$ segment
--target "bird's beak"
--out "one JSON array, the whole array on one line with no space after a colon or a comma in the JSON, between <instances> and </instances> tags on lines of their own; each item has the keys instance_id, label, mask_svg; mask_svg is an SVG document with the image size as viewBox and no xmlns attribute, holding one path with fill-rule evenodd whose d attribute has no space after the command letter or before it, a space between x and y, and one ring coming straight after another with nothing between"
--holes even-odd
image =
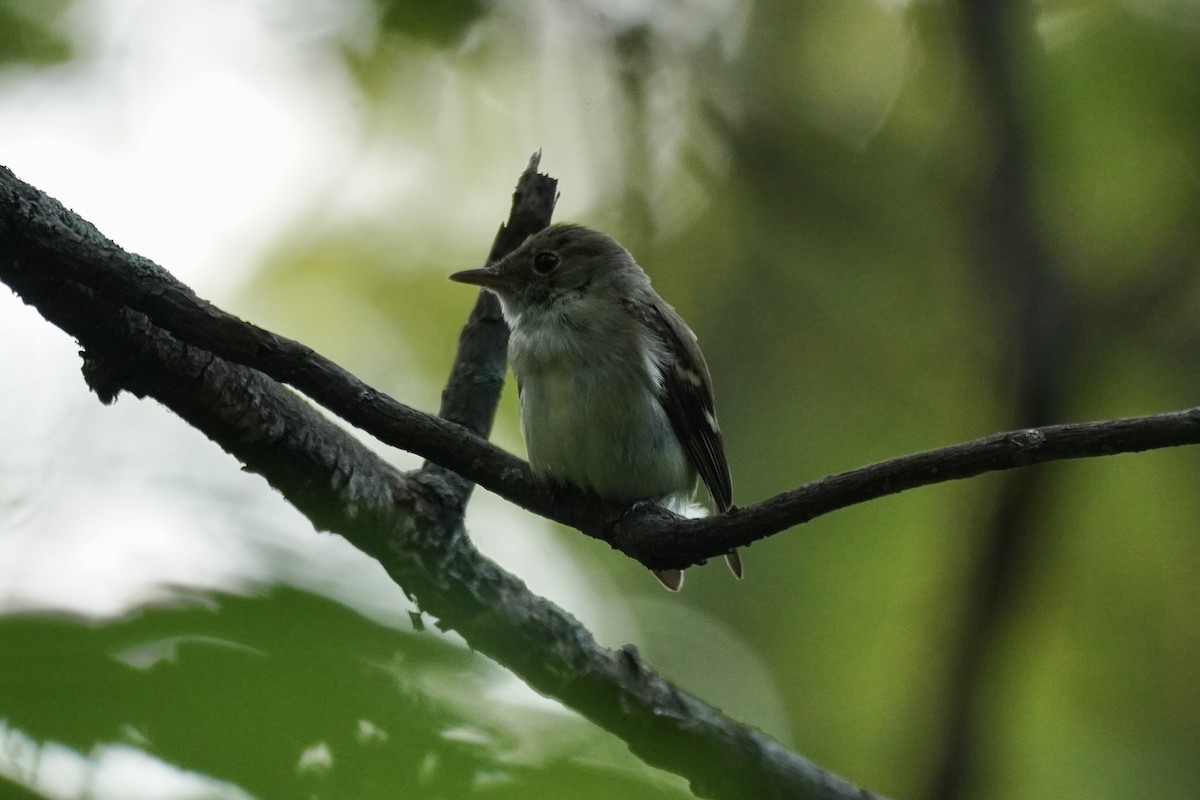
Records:
<instances>
[{"instance_id":1,"label":"bird's beak","mask_svg":"<svg viewBox=\"0 0 1200 800\"><path fill-rule=\"evenodd\" d=\"M502 289L512 285L511 278L497 271L494 267L487 266L485 267L457 272L449 276L450 280L462 283L476 285L486 288L495 289Z\"/></svg>"}]
</instances>

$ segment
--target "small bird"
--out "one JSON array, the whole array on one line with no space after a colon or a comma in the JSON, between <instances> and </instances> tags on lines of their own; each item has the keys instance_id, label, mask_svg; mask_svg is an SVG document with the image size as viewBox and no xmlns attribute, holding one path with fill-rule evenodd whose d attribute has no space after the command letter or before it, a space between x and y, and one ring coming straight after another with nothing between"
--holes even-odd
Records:
<instances>
[{"instance_id":1,"label":"small bird","mask_svg":"<svg viewBox=\"0 0 1200 800\"><path fill-rule=\"evenodd\" d=\"M694 335L677 313L653 290L649 277L621 244L603 233L575 224L556 224L535 234L504 259L481 268L454 273L450 280L480 286L496 294L511 332L509 355L518 384L522 430L532 471L543 479L577 485L605 498L629 502L650 501L682 514L690 514L698 477L704 481L719 514L732 506L731 479L715 410L709 370ZM682 570L653 571L665 588L678 592L683 582ZM742 578L741 559L735 549L725 557L736 578Z\"/></svg>"}]
</instances>

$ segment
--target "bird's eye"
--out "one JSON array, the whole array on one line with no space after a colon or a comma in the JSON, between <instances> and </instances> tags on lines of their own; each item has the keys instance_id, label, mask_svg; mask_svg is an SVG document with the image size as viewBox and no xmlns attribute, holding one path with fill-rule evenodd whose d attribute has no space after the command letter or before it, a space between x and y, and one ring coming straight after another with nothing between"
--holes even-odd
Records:
<instances>
[{"instance_id":1,"label":"bird's eye","mask_svg":"<svg viewBox=\"0 0 1200 800\"><path fill-rule=\"evenodd\" d=\"M538 252L533 259L533 268L535 272L542 275L546 275L550 273L559 266L560 262L559 256L552 252Z\"/></svg>"}]
</instances>

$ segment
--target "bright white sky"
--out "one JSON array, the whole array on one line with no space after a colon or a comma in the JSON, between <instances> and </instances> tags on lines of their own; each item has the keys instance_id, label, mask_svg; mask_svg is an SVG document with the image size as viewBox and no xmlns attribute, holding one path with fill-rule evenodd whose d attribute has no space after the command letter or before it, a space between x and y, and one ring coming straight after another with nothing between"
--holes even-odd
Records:
<instances>
[{"instance_id":1,"label":"bright white sky","mask_svg":"<svg viewBox=\"0 0 1200 800\"><path fill-rule=\"evenodd\" d=\"M71 207L124 247L154 259L205 295L218 299L240 283L292 216L312 201L351 156L357 135L353 114L344 111L356 94L327 41L287 42L267 24L267 11L278 4L236 0L159 3L100 0L77 4L64 22L81 56L62 67L0 76L0 153L6 167ZM85 392L74 343L7 292L0 293L0 338L22 344L0 352L6 374L22 378L0 401L0 456L5 472L22 476L8 498L26 509L22 525L0 527L7 556L0 564L0 608L62 608L105 617L160 593L163 584L227 587L267 579L265 555L231 534L230 508L206 508L207 491L237 492L234 513L249 513L261 501L277 509L268 493L236 479L229 487L211 485L229 471L228 458L152 405L125 398L106 410ZM148 468L168 491L146 490ZM308 536L326 548L337 539ZM108 476L99 486L88 474Z\"/></svg>"},{"instance_id":2,"label":"bright white sky","mask_svg":"<svg viewBox=\"0 0 1200 800\"><path fill-rule=\"evenodd\" d=\"M254 264L281 228L344 172L358 145L357 90L333 48L364 24L365 2L310 2L290 20L284 3L231 0L174 0L168 3L128 0L95 0L73 4L63 24L79 56L61 67L0 76L0 153L18 176L61 199L119 243L168 266L185 281L209 293L223 290Z\"/></svg>"}]
</instances>

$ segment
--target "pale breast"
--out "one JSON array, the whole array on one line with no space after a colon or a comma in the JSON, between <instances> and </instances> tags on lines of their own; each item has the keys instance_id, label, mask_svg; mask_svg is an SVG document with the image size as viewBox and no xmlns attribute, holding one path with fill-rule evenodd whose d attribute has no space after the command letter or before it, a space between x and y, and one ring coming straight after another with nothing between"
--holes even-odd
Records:
<instances>
[{"instance_id":1,"label":"pale breast","mask_svg":"<svg viewBox=\"0 0 1200 800\"><path fill-rule=\"evenodd\" d=\"M696 474L677 439L655 393L661 375L653 354L642 351L635 337L621 337L619 331L603 333L572 330L568 336L556 335L552 327L539 324L535 337L514 329L509 351L521 388L521 421L530 464L539 475L585 487L603 496L629 500L684 494L689 498L696 485Z\"/></svg>"}]
</instances>

